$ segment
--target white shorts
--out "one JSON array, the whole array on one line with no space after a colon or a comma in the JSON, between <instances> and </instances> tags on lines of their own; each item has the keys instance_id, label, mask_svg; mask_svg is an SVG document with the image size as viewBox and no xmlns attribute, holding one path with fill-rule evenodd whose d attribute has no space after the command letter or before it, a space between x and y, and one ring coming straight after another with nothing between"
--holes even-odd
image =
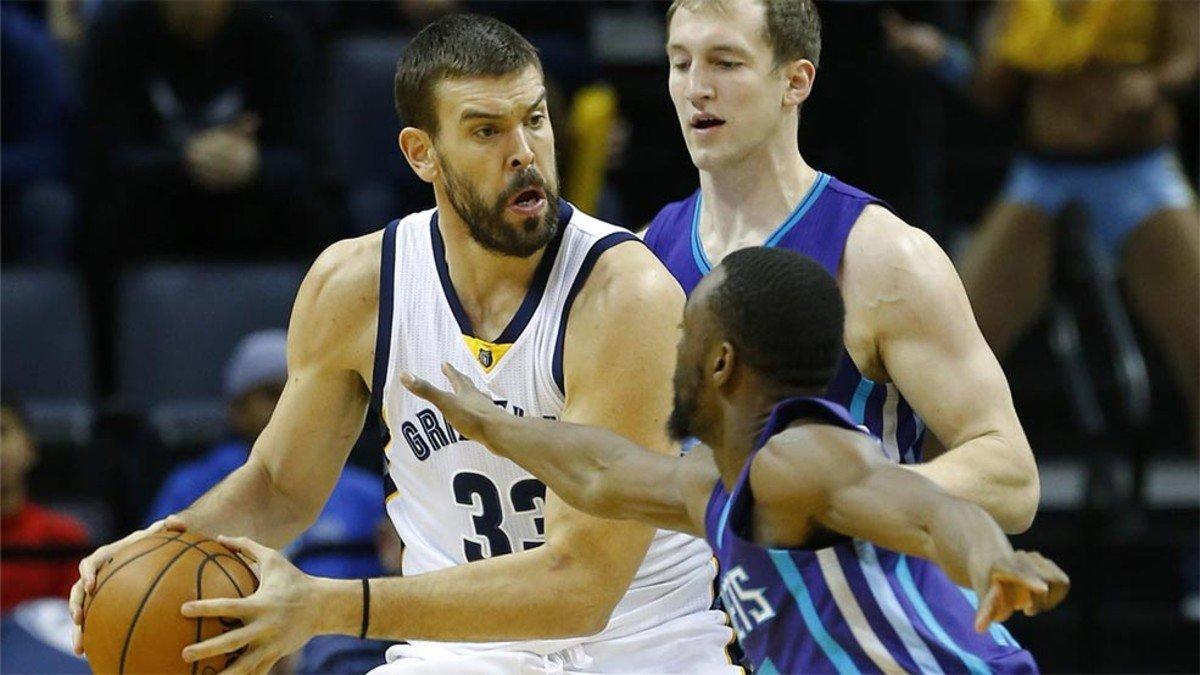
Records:
<instances>
[{"instance_id":1,"label":"white shorts","mask_svg":"<svg viewBox=\"0 0 1200 675\"><path fill-rule=\"evenodd\" d=\"M564 673L594 674L605 673L634 673L720 675L744 673L743 669L732 664L726 650L735 638L723 614L713 610L686 615L659 625L649 630L610 640L587 642L546 655L525 651L502 651L427 643L395 645L387 650L387 663L370 671L369 675L441 675L445 673L460 675L544 675Z\"/></svg>"}]
</instances>

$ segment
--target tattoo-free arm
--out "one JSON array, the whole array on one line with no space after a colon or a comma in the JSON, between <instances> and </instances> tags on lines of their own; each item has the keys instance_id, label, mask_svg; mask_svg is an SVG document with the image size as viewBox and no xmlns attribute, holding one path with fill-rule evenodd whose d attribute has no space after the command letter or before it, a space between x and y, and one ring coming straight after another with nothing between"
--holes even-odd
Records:
<instances>
[{"instance_id":1,"label":"tattoo-free arm","mask_svg":"<svg viewBox=\"0 0 1200 675\"><path fill-rule=\"evenodd\" d=\"M655 530L630 520L602 520L570 507L553 492L547 492L545 509L546 543L537 548L410 577L373 581L370 636L379 638L466 641L526 640L573 636L601 631L639 568ZM566 396L563 420L577 424L606 427L613 438L624 437L629 447L644 447L666 455L674 450L663 430L671 402L670 387L677 324L682 313L683 296L677 285L640 242L618 245L602 255L571 312L564 352ZM356 634L360 625L360 585L353 583L321 580L331 610L323 631ZM446 418L468 437L477 438L477 429L460 425L451 412Z\"/></svg>"},{"instance_id":2,"label":"tattoo-free arm","mask_svg":"<svg viewBox=\"0 0 1200 675\"><path fill-rule=\"evenodd\" d=\"M990 513L1007 533L1026 531L1034 518L1040 494L1037 469L1031 449L1015 411L1008 384L1000 365L979 331L962 285L948 257L926 233L908 226L880 207L868 207L852 232L845 260L844 289L855 304L867 307L874 332L876 349L888 376L948 451L931 461L908 467L933 481L950 494L977 503Z\"/></svg>"},{"instance_id":3,"label":"tattoo-free arm","mask_svg":"<svg viewBox=\"0 0 1200 675\"><path fill-rule=\"evenodd\" d=\"M1015 552L996 523L979 505L950 496L931 481L883 459L878 444L859 432L819 424L804 424L776 436L756 456L749 473L757 519L767 519L766 532L795 532L820 528L878 544L884 548L928 559L941 567L955 584L975 589L981 599L976 625L978 631L994 620L1003 620L1017 608L1033 614L1058 604L1065 597L1070 581L1056 565L1035 553Z\"/></svg>"}]
</instances>

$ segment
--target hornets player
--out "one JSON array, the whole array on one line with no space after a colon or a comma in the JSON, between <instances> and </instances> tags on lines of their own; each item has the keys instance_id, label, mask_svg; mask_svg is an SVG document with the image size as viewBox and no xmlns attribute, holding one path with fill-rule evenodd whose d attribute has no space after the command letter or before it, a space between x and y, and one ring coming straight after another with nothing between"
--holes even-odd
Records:
<instances>
[{"instance_id":1,"label":"hornets player","mask_svg":"<svg viewBox=\"0 0 1200 675\"><path fill-rule=\"evenodd\" d=\"M669 91L689 154L699 173L699 190L686 199L665 206L646 230L645 241L689 292L727 253L749 245L778 246L803 253L819 261L837 278L846 302L845 350L826 396L847 408L856 424L864 424L882 443L888 457L933 481L951 494L980 504L1009 532L1021 532L1031 525L1039 499L1038 469L1013 405L1003 372L976 325L960 280L945 254L930 237L900 220L881 201L806 164L797 144L802 105L813 91L820 54L820 22L812 0L675 0L668 13ZM947 451L922 464L922 444L927 427Z\"/></svg>"},{"instance_id":2,"label":"hornets player","mask_svg":"<svg viewBox=\"0 0 1200 675\"><path fill-rule=\"evenodd\" d=\"M395 86L396 108L405 125L398 142L412 169L435 189L437 208L403 217L375 235L336 244L319 258L299 291L289 333L289 381L273 417L244 466L166 525L240 537L225 541L261 565L261 587L249 599L188 602L184 615L234 617L245 625L184 651L187 661L244 649L230 672L261 672L316 634L337 633L408 641L393 648L377 673L734 672L723 651L734 635L720 612L710 611L715 567L704 541L635 523L595 518L569 507L517 464L494 456L398 383L403 370L437 382L441 363L451 362L508 413L529 418L555 418L604 427L661 453L673 450L663 428L670 404L669 378L683 293L662 265L629 233L585 215L557 197L557 176L541 66L534 48L511 28L485 16L455 15L426 26L409 44L398 64ZM275 552L310 524L329 495L370 404L387 427L388 512L406 546L403 578L349 581L307 578ZM110 545L85 560L71 601L76 621Z\"/></svg>"},{"instance_id":3,"label":"hornets player","mask_svg":"<svg viewBox=\"0 0 1200 675\"><path fill-rule=\"evenodd\" d=\"M721 562L721 597L756 673L1035 673L1034 659L997 622L1019 609L1031 615L1057 605L1066 596L1069 580L1055 564L1034 553L1013 551L996 522L978 505L949 496L932 482L891 462L885 447L856 424L846 408L820 396L834 374L843 348L843 306L834 278L815 261L784 249L754 247L733 252L696 287L686 306L675 374L675 407L669 422L674 437L698 436L706 445L684 457L658 456L611 432L587 426L518 418L499 410L464 377L449 368L454 395L407 375L406 385L438 406L456 427L543 478L563 499L591 513L704 535Z\"/></svg>"}]
</instances>

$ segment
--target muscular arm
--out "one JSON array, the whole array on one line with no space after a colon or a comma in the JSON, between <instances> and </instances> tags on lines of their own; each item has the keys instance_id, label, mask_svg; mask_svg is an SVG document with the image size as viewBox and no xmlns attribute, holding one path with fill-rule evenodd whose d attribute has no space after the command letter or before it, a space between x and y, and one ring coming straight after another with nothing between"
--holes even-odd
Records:
<instances>
[{"instance_id":1,"label":"muscular arm","mask_svg":"<svg viewBox=\"0 0 1200 675\"><path fill-rule=\"evenodd\" d=\"M776 435L756 456L749 473L757 521L764 522L766 531L798 533L818 527L878 544L884 548L929 559L939 565L956 584L978 590L985 588L991 564L1013 550L994 520L979 506L950 496L927 479L885 460L875 443L861 433L825 425L805 424ZM795 545L795 541L765 541L764 545Z\"/></svg>"},{"instance_id":2,"label":"muscular arm","mask_svg":"<svg viewBox=\"0 0 1200 675\"><path fill-rule=\"evenodd\" d=\"M372 582L370 636L379 638L478 641L541 639L595 633L606 625L613 608L626 591L653 536L653 528L629 521L602 520L574 509L548 491L545 511L546 543L540 547L407 578L381 579ZM668 454L672 449L665 436L664 422L669 412L673 344L684 297L667 273L640 244L621 244L603 255L575 303L566 334L564 371L567 399L562 419L574 423L604 427L638 445ZM360 584L323 579L319 591L330 609L322 631L357 635L360 625Z\"/></svg>"},{"instance_id":3,"label":"muscular arm","mask_svg":"<svg viewBox=\"0 0 1200 675\"><path fill-rule=\"evenodd\" d=\"M925 233L909 227L880 207L868 207L852 231L845 256L843 289L848 306L865 313L882 368L948 451L929 462L910 467L952 495L979 504L992 515L1006 532L1015 533L1027 530L1035 515L1039 497L1038 473L1031 449L1016 414L1006 378L976 325L966 294L947 256Z\"/></svg>"},{"instance_id":4,"label":"muscular arm","mask_svg":"<svg viewBox=\"0 0 1200 675\"><path fill-rule=\"evenodd\" d=\"M359 365L371 361L376 321L379 248L379 235L337 243L319 257L302 285L293 310L288 337L288 381L266 429L260 434L246 463L178 515L192 529L211 534L247 536L273 548L282 548L316 520L338 479L346 459L362 427L369 396Z\"/></svg>"}]
</instances>

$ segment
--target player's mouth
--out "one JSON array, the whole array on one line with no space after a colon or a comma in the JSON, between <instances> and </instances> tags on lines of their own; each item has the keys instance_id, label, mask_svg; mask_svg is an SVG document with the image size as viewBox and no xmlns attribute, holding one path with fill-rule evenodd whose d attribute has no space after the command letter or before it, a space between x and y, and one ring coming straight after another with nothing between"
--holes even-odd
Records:
<instances>
[{"instance_id":1,"label":"player's mouth","mask_svg":"<svg viewBox=\"0 0 1200 675\"><path fill-rule=\"evenodd\" d=\"M707 135L714 132L725 124L725 120L709 113L697 113L692 115L689 121L690 126L697 135Z\"/></svg>"},{"instance_id":2,"label":"player's mouth","mask_svg":"<svg viewBox=\"0 0 1200 675\"><path fill-rule=\"evenodd\" d=\"M524 217L531 217L540 214L546 206L546 197L544 192L541 188L535 187L531 187L517 193L508 201L507 208L517 214Z\"/></svg>"}]
</instances>

